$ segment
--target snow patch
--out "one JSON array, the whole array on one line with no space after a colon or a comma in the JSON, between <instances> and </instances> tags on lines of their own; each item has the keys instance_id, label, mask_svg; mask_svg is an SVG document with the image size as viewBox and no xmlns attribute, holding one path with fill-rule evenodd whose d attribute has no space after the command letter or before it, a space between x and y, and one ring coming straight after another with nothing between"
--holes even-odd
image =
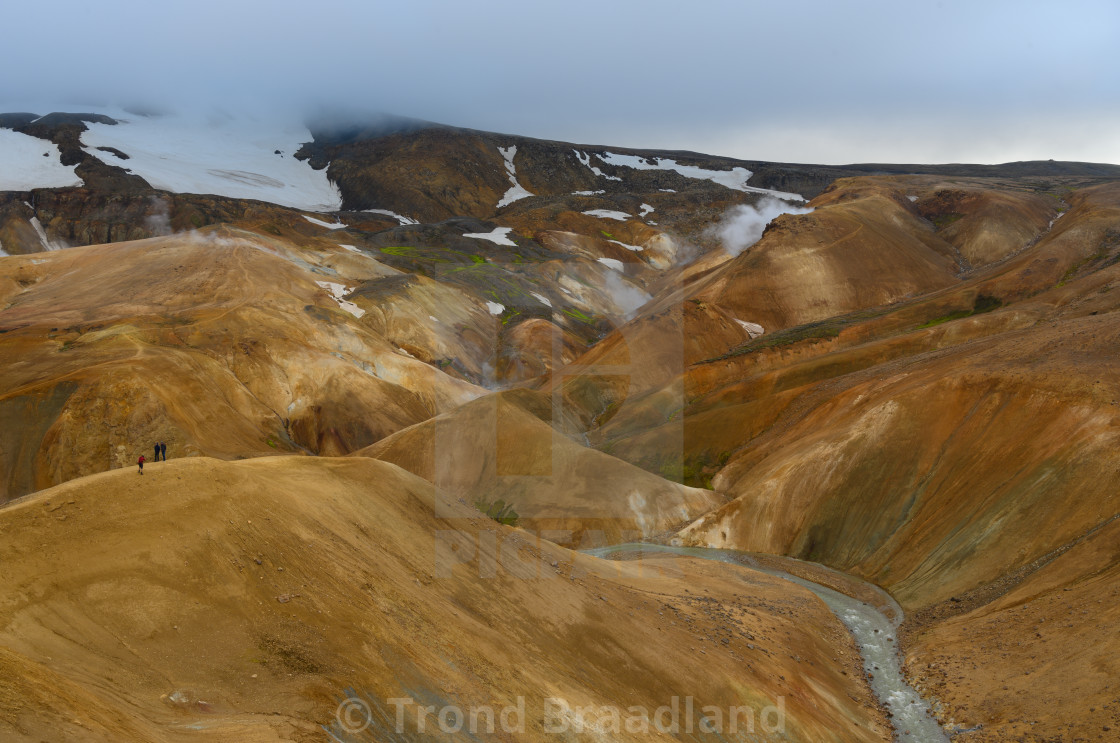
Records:
<instances>
[{"instance_id":1,"label":"snow patch","mask_svg":"<svg viewBox=\"0 0 1120 743\"><path fill-rule=\"evenodd\" d=\"M731 189L745 192L764 193L789 201L806 201L801 195L748 186L747 181L754 174L745 168L737 166L729 171L709 170L695 166L678 164L675 160L664 158L653 158L649 160L633 155L625 155L607 152L598 156L603 162L616 166L627 167L639 170L672 170L688 178L709 180Z\"/></svg>"},{"instance_id":2,"label":"snow patch","mask_svg":"<svg viewBox=\"0 0 1120 743\"><path fill-rule=\"evenodd\" d=\"M65 242L59 241L53 241L48 238L44 228L38 218L33 216L30 220L30 223L34 229L39 239L42 246L45 251L55 251L69 247Z\"/></svg>"},{"instance_id":3,"label":"snow patch","mask_svg":"<svg viewBox=\"0 0 1120 743\"><path fill-rule=\"evenodd\" d=\"M639 252L644 250L643 246L632 245L624 243L620 241L611 239L607 241L616 244L631 251L635 252Z\"/></svg>"},{"instance_id":4,"label":"snow patch","mask_svg":"<svg viewBox=\"0 0 1120 743\"><path fill-rule=\"evenodd\" d=\"M110 165L125 167L157 188L179 193L199 193L260 200L304 210L329 212L340 209L342 200L338 188L328 179L326 169L314 170L307 162L276 155L276 151L293 152L313 137L305 125L280 121L274 114L260 119L222 115L180 115L136 116L123 111L105 110L118 124L89 123L80 140L88 153ZM123 163L115 156L98 147L111 147L127 153L130 159Z\"/></svg>"},{"instance_id":5,"label":"snow patch","mask_svg":"<svg viewBox=\"0 0 1120 743\"><path fill-rule=\"evenodd\" d=\"M504 158L504 162L508 177L512 185L498 203L496 207L501 208L520 199L534 195L521 186L517 180L515 167L513 161L517 148L514 144L506 148L497 148Z\"/></svg>"},{"instance_id":6,"label":"snow patch","mask_svg":"<svg viewBox=\"0 0 1120 743\"><path fill-rule=\"evenodd\" d=\"M407 217L385 209L363 209L362 212L382 215L391 217L397 219L402 226L409 225L415 225L420 224L418 220Z\"/></svg>"},{"instance_id":7,"label":"snow patch","mask_svg":"<svg viewBox=\"0 0 1120 743\"><path fill-rule=\"evenodd\" d=\"M579 191L573 192L573 195L590 196L604 194L606 190L596 190L594 191Z\"/></svg>"},{"instance_id":8,"label":"snow patch","mask_svg":"<svg viewBox=\"0 0 1120 743\"><path fill-rule=\"evenodd\" d=\"M332 230L343 229L347 228L347 225L340 222L330 223L303 214L304 219L313 224Z\"/></svg>"},{"instance_id":9,"label":"snow patch","mask_svg":"<svg viewBox=\"0 0 1120 743\"><path fill-rule=\"evenodd\" d=\"M517 247L516 243L508 238L509 233L514 229L510 227L498 227L489 233L464 233L463 237L485 240L487 240L499 245Z\"/></svg>"},{"instance_id":10,"label":"snow patch","mask_svg":"<svg viewBox=\"0 0 1120 743\"><path fill-rule=\"evenodd\" d=\"M620 271L624 271L624 265L621 261L614 259L601 257L597 259L597 261L615 270Z\"/></svg>"},{"instance_id":11,"label":"snow patch","mask_svg":"<svg viewBox=\"0 0 1120 743\"><path fill-rule=\"evenodd\" d=\"M496 302L491 301L487 301L486 304L489 311L491 315L499 316L505 309L504 305Z\"/></svg>"},{"instance_id":12,"label":"snow patch","mask_svg":"<svg viewBox=\"0 0 1120 743\"><path fill-rule=\"evenodd\" d=\"M644 218L653 212L655 208L648 204L644 203L640 205L640 210L639 218Z\"/></svg>"},{"instance_id":13,"label":"snow patch","mask_svg":"<svg viewBox=\"0 0 1120 743\"><path fill-rule=\"evenodd\" d=\"M530 292L531 295L543 304L549 307L553 307L551 301L546 297L538 293L534 292Z\"/></svg>"},{"instance_id":14,"label":"snow patch","mask_svg":"<svg viewBox=\"0 0 1120 743\"><path fill-rule=\"evenodd\" d=\"M583 214L600 218L611 219L622 221L626 221L632 218L628 213L614 210L600 209L595 209L582 212Z\"/></svg>"},{"instance_id":15,"label":"snow patch","mask_svg":"<svg viewBox=\"0 0 1120 743\"><path fill-rule=\"evenodd\" d=\"M577 150L573 150L581 163L587 167L597 176L610 180L617 181L622 181L621 177L609 175L602 172L598 167L591 164L590 155Z\"/></svg>"},{"instance_id":16,"label":"snow patch","mask_svg":"<svg viewBox=\"0 0 1120 743\"><path fill-rule=\"evenodd\" d=\"M339 244L339 248L340 247L351 252L359 254L364 255L356 246L345 244Z\"/></svg>"},{"instance_id":17,"label":"snow patch","mask_svg":"<svg viewBox=\"0 0 1120 743\"><path fill-rule=\"evenodd\" d=\"M429 319L433 321L434 322L439 322L438 318L432 315L429 315Z\"/></svg>"},{"instance_id":18,"label":"snow patch","mask_svg":"<svg viewBox=\"0 0 1120 743\"><path fill-rule=\"evenodd\" d=\"M344 299L344 296L352 291L341 284L323 281L316 281L316 284L327 290L339 305L341 309L345 310L357 318L363 317L365 311L352 302Z\"/></svg>"},{"instance_id":19,"label":"snow patch","mask_svg":"<svg viewBox=\"0 0 1120 743\"><path fill-rule=\"evenodd\" d=\"M54 143L7 129L0 129L0 191L27 191L37 188L57 188L83 185L83 181L75 172L75 166L63 166L60 161L61 153Z\"/></svg>"},{"instance_id":20,"label":"snow patch","mask_svg":"<svg viewBox=\"0 0 1120 743\"><path fill-rule=\"evenodd\" d=\"M915 202L917 201L919 197L915 195L908 195L907 197L911 202Z\"/></svg>"},{"instance_id":21,"label":"snow patch","mask_svg":"<svg viewBox=\"0 0 1120 743\"><path fill-rule=\"evenodd\" d=\"M674 189L668 188L661 188L663 189L659 189L659 191L669 193L676 193L678 192Z\"/></svg>"},{"instance_id":22,"label":"snow patch","mask_svg":"<svg viewBox=\"0 0 1120 743\"><path fill-rule=\"evenodd\" d=\"M765 331L762 325L737 319L734 320L744 328L752 340L763 335Z\"/></svg>"}]
</instances>

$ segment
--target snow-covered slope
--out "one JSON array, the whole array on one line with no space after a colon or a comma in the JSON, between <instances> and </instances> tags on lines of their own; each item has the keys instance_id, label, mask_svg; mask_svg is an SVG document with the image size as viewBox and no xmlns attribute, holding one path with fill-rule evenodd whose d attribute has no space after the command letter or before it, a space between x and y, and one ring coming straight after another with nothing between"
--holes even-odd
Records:
<instances>
[{"instance_id":1,"label":"snow-covered slope","mask_svg":"<svg viewBox=\"0 0 1120 743\"><path fill-rule=\"evenodd\" d=\"M81 138L86 150L106 163L124 168L142 177L154 187L175 192L214 194L228 197L256 199L310 211L332 211L341 208L341 197L337 188L328 180L325 170L318 171L293 156L302 143L312 140L312 134L303 125L283 123L278 117L255 119L246 117L161 115L148 117L107 109L106 114L120 122L115 125L90 123ZM99 147L114 148L129 156L125 160Z\"/></svg>"},{"instance_id":2,"label":"snow-covered slope","mask_svg":"<svg viewBox=\"0 0 1120 743\"><path fill-rule=\"evenodd\" d=\"M60 161L60 151L54 143L7 129L0 129L0 190L23 191L39 188L82 186L82 180L75 172L74 166L63 166Z\"/></svg>"}]
</instances>

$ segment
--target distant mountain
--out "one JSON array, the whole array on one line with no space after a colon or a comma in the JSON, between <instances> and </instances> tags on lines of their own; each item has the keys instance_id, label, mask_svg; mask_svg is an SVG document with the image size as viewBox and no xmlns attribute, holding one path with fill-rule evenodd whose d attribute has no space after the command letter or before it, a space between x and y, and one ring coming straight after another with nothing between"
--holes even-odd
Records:
<instances>
[{"instance_id":1,"label":"distant mountain","mask_svg":"<svg viewBox=\"0 0 1120 743\"><path fill-rule=\"evenodd\" d=\"M341 684L369 682L390 693L446 694L449 663L470 693L543 694L572 678L591 704L604 689L652 700L680 694L679 679L733 704L763 688L787 695L799 740L888 740L889 729L843 626L809 595L747 571L687 561L648 584L639 565L613 564L610 581L560 568L597 563L562 547L637 539L778 555L819 563L888 589L906 614L898 635L909 681L930 699L948 733L970 730L992 739L1094 740L1116 726L1114 613L1120 593L1120 376L1120 166L1045 161L991 165L792 164L541 140L394 117L322 117L309 124L217 114L197 117L99 111L0 114L0 494L0 504L45 490L0 510L0 530L17 541L0 559L23 576L0 587L0 700L65 691L66 726L104 707L143 717L143 732L99 717L106 741L176 739L186 714L219 711L231 739L275 738L275 699L295 700L286 723L313 737L329 726ZM475 537L488 522L510 546L463 557L558 574L560 590L504 575L486 582L473 573L442 585L424 568L440 532ZM204 691L168 687L168 702L153 697L148 680L167 676L166 654L187 647L181 670L210 657ZM60 730L53 704L28 703L15 718L0 713L0 732ZM120 473L164 440L173 460L140 475ZM198 599L217 632L191 630L181 610ZM811 564L802 569L848 592L858 582ZM167 586L199 583L208 589L183 601ZM245 675L268 690L258 705Z\"/></svg>"}]
</instances>

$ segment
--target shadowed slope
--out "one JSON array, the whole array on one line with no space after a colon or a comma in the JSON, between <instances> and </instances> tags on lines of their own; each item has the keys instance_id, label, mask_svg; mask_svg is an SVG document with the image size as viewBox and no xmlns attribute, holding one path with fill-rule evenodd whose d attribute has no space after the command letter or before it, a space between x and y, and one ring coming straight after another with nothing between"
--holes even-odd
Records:
<instances>
[{"instance_id":1,"label":"shadowed slope","mask_svg":"<svg viewBox=\"0 0 1120 743\"><path fill-rule=\"evenodd\" d=\"M1065 322L1061 334L1035 330L1009 332L994 345L989 339L875 368L875 374L852 374L844 391L834 390L801 416L774 427L728 463L713 484L740 499L688 528L684 536L706 543L796 555L855 571L887 587L905 607L923 606L977 586L1058 546L1120 508L1120 500L1110 504L1120 463L1114 454L1120 435L1120 417L1112 407L1119 395L1107 350L1120 340L1120 330L1111 316Z\"/></svg>"}]
</instances>

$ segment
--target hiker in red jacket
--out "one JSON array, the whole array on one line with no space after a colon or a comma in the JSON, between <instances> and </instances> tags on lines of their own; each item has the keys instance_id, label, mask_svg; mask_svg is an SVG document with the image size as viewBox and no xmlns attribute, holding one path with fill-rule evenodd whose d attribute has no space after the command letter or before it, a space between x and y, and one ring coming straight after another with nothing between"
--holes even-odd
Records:
<instances>
[{"instance_id":1,"label":"hiker in red jacket","mask_svg":"<svg viewBox=\"0 0 1120 743\"><path fill-rule=\"evenodd\" d=\"M141 454L138 460L139 472L141 476L143 473L143 469L145 461L145 457Z\"/></svg>"}]
</instances>

